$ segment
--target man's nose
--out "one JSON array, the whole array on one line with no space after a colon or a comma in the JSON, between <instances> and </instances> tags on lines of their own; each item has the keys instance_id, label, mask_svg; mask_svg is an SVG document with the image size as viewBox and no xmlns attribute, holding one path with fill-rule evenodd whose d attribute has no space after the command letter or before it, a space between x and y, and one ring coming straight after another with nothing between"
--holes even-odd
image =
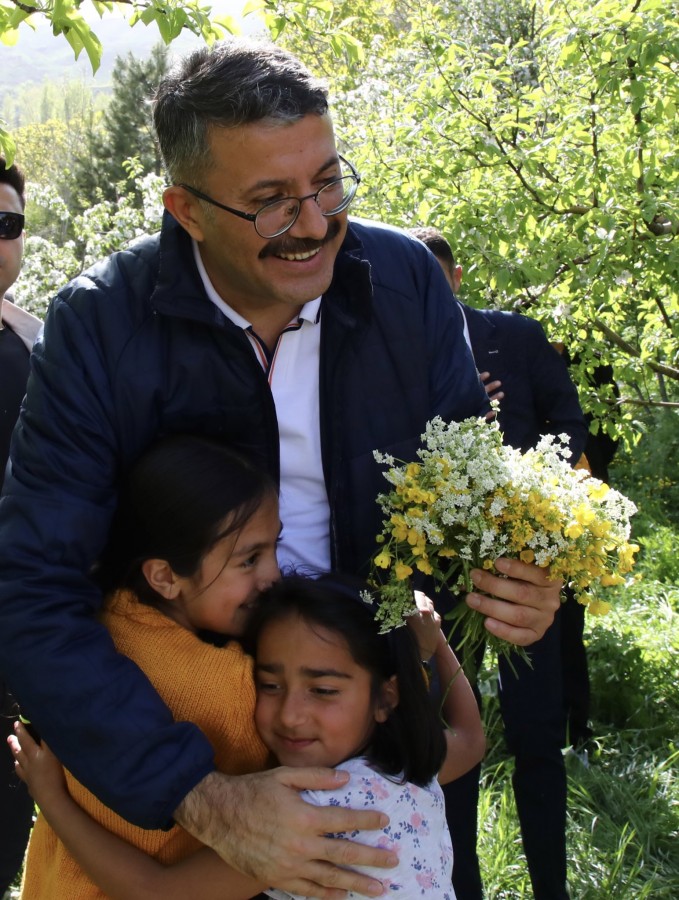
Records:
<instances>
[{"instance_id":1,"label":"man's nose","mask_svg":"<svg viewBox=\"0 0 679 900\"><path fill-rule=\"evenodd\" d=\"M298 216L293 225L289 230L289 233L297 237L313 238L319 240L323 240L327 234L328 226L328 219L323 215L317 202L313 196L304 198Z\"/></svg>"}]
</instances>

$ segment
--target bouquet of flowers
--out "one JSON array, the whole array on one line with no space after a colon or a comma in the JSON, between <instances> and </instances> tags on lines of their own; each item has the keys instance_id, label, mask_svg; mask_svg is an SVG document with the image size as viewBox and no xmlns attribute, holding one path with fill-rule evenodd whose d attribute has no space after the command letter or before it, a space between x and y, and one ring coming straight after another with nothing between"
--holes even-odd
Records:
<instances>
[{"instance_id":1,"label":"bouquet of flowers","mask_svg":"<svg viewBox=\"0 0 679 900\"><path fill-rule=\"evenodd\" d=\"M384 514L383 530L377 539L381 547L373 560L372 583L377 586L380 601L377 617L385 631L397 626L413 611L412 578L417 571L432 576L438 589L443 586L455 592L473 590L469 575L472 568L492 569L496 558L504 556L550 568L551 576L571 586L577 599L594 615L606 614L611 605L600 596L603 588L623 582L633 565L637 546L630 543L630 517L637 509L631 501L584 471L570 468L567 436L543 436L535 448L525 453L503 444L499 423L473 418L448 425L438 417L427 424L417 462L404 463L375 450L375 460L388 467L384 474L392 489L376 498ZM517 648L485 631L481 614L460 603L456 614L462 621L466 658L486 638L490 647L507 656Z\"/></svg>"}]
</instances>

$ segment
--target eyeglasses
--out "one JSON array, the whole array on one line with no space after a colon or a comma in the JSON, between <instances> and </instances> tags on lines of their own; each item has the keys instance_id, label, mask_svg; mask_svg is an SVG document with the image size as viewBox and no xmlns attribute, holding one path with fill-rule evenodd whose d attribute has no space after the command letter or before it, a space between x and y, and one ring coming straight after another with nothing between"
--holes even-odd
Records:
<instances>
[{"instance_id":1,"label":"eyeglasses","mask_svg":"<svg viewBox=\"0 0 679 900\"><path fill-rule=\"evenodd\" d=\"M331 180L317 191L303 197L287 197L266 203L254 214L241 211L222 204L208 195L185 183L181 183L177 185L202 200L216 207L253 223L258 235L265 239L271 239L284 233L292 227L300 214L302 203L307 200L314 199L324 217L330 217L344 211L353 200L361 179L354 167L340 155L340 163L349 169L351 173Z\"/></svg>"},{"instance_id":2,"label":"eyeglasses","mask_svg":"<svg viewBox=\"0 0 679 900\"><path fill-rule=\"evenodd\" d=\"M0 212L0 240L13 240L18 238L22 233L24 228L25 216L14 212Z\"/></svg>"}]
</instances>

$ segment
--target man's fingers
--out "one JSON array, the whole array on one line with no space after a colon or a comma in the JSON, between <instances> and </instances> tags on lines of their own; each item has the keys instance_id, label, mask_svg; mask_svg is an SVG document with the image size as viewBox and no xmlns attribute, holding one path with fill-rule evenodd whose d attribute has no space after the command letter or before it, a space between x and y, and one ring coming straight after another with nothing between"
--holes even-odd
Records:
<instances>
[{"instance_id":1,"label":"man's fingers","mask_svg":"<svg viewBox=\"0 0 679 900\"><path fill-rule=\"evenodd\" d=\"M322 900L342 900L348 891L354 892L363 896L376 897L383 895L384 888L380 881L346 870L337 869L327 863L319 861L309 865L307 877L298 879L286 885L286 890L292 894L315 898ZM327 839L333 843L348 843L332 839Z\"/></svg>"},{"instance_id":2,"label":"man's fingers","mask_svg":"<svg viewBox=\"0 0 679 900\"><path fill-rule=\"evenodd\" d=\"M498 576L484 570L472 570L473 584L485 593L473 593L467 596L467 604L487 617L485 627L496 636L522 646L528 645L541 638L552 623L560 604L561 582L550 578L549 570L515 560L502 558L495 562L496 569L505 577Z\"/></svg>"},{"instance_id":3,"label":"man's fingers","mask_svg":"<svg viewBox=\"0 0 679 900\"><path fill-rule=\"evenodd\" d=\"M549 567L540 567L534 564L525 563L516 559L501 557L495 561L495 568L503 575L515 580L529 583L539 587L544 587L561 589L563 583L553 577Z\"/></svg>"}]
</instances>

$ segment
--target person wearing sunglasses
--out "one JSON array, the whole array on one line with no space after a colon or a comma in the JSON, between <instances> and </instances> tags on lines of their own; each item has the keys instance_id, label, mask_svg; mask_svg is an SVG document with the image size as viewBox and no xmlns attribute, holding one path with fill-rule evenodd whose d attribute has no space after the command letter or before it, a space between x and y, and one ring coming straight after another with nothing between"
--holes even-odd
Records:
<instances>
[{"instance_id":1,"label":"person wearing sunglasses","mask_svg":"<svg viewBox=\"0 0 679 900\"><path fill-rule=\"evenodd\" d=\"M51 304L13 448L16 465L0 506L0 663L11 676L25 713L68 769L110 808L140 827L165 829L175 821L238 869L280 889L329 900L345 890L378 897L384 886L350 867L394 864L389 851L327 836L382 827L381 812L305 806L297 791L335 787L342 778L328 770L284 769L230 778L215 771L211 745L195 725L175 722L142 674L114 649L97 615L103 599L88 575L105 543L122 479L146 447L162 434L194 433L217 437L265 467L280 486L281 536L277 555L281 567L360 574L369 566L382 516L375 499L386 483L372 453L376 449L413 459L427 421L438 414L449 420L486 413L487 402L440 269L422 245L399 230L347 216L361 180L349 157L338 152L325 88L296 57L270 43L232 39L193 51L162 79L154 103L155 130L169 177L162 230L123 249L67 284ZM523 644L542 636L559 605L559 586L534 566L506 561L503 578L481 571L469 602L488 615L488 628Z\"/></svg>"},{"instance_id":2,"label":"person wearing sunglasses","mask_svg":"<svg viewBox=\"0 0 679 900\"><path fill-rule=\"evenodd\" d=\"M19 275L24 249L24 223L25 185L23 173L16 165L8 167L4 158L0 156L0 489L3 483L11 436L25 392L29 369L29 352L42 324L40 320L12 302L7 295ZM14 703L4 683L0 679L0 897L4 896L21 866L32 822L33 802L24 787L14 774L14 761L6 743L6 737L12 733Z\"/></svg>"}]
</instances>

